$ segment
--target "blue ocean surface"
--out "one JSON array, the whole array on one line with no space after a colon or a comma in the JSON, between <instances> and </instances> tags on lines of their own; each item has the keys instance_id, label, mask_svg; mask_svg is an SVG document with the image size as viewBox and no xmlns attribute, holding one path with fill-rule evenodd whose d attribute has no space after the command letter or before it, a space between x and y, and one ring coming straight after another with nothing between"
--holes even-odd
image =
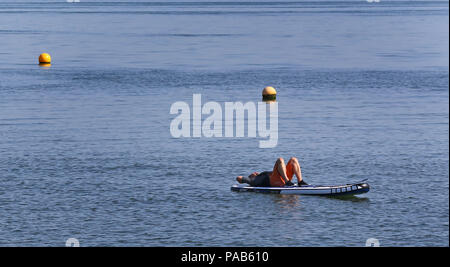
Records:
<instances>
[{"instance_id":1,"label":"blue ocean surface","mask_svg":"<svg viewBox=\"0 0 450 267\"><path fill-rule=\"evenodd\" d=\"M0 1L0 164L0 246L65 246L66 239L77 238L82 246L364 246L368 238L377 238L382 246L449 246L449 1L294 1L110 1L106 2L81 0L77 3L54 1ZM171 105L180 100L192 105L193 94L201 94L203 102L259 102L263 88L270 85L278 90L278 145L274 148L259 148L260 138L174 138L169 129L175 115L169 113ZM277 157L299 158L305 181L311 184L339 184L367 179L372 189L367 194L345 199L310 196L292 196L232 192L229 187L236 183L235 177L257 171L271 170ZM38 55L44 52L52 54L51 67L38 66Z\"/></svg>"}]
</instances>

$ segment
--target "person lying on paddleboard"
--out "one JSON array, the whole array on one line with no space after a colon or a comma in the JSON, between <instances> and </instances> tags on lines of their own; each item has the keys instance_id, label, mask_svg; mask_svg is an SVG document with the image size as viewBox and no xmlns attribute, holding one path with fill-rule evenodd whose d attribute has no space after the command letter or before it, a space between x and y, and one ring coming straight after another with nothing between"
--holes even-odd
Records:
<instances>
[{"instance_id":1,"label":"person lying on paddleboard","mask_svg":"<svg viewBox=\"0 0 450 267\"><path fill-rule=\"evenodd\" d=\"M278 158L274 166L273 171L266 171L261 173L255 172L251 174L247 177L239 176L235 179L240 183L246 183L250 185L256 187L277 187L290 186L295 185L292 183L293 175L295 174L298 182L298 186L308 185L302 178L300 165L296 157L292 157L286 165L283 158Z\"/></svg>"}]
</instances>

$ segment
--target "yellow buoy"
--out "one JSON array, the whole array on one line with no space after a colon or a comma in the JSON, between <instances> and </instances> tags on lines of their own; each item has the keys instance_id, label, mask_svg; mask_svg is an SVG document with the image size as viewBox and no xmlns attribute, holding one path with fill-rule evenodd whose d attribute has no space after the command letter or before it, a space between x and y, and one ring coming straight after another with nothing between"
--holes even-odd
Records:
<instances>
[{"instance_id":1,"label":"yellow buoy","mask_svg":"<svg viewBox=\"0 0 450 267\"><path fill-rule=\"evenodd\" d=\"M263 101L267 102L268 101L276 101L276 91L273 87L269 86L267 87L265 87L262 93L263 99Z\"/></svg>"},{"instance_id":2,"label":"yellow buoy","mask_svg":"<svg viewBox=\"0 0 450 267\"><path fill-rule=\"evenodd\" d=\"M51 63L51 56L47 53L42 53L39 57L39 63Z\"/></svg>"}]
</instances>

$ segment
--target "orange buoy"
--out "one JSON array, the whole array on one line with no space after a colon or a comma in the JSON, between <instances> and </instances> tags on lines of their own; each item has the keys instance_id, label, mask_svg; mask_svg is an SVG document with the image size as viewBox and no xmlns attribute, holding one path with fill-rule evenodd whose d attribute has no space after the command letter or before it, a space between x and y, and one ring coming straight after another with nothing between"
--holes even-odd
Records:
<instances>
[{"instance_id":1,"label":"orange buoy","mask_svg":"<svg viewBox=\"0 0 450 267\"><path fill-rule=\"evenodd\" d=\"M39 57L39 63L40 63L43 64L41 63L47 64L51 63L51 56L47 53L42 53Z\"/></svg>"},{"instance_id":2,"label":"orange buoy","mask_svg":"<svg viewBox=\"0 0 450 267\"><path fill-rule=\"evenodd\" d=\"M276 101L276 96L277 92L276 91L273 87L269 86L267 87L265 87L262 93L263 100L264 102L271 101Z\"/></svg>"}]
</instances>

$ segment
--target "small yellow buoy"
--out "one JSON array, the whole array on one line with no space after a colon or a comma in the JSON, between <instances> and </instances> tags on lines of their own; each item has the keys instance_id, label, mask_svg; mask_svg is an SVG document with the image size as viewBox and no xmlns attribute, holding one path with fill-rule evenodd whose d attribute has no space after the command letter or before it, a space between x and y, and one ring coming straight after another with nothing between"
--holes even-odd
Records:
<instances>
[{"instance_id":1,"label":"small yellow buoy","mask_svg":"<svg viewBox=\"0 0 450 267\"><path fill-rule=\"evenodd\" d=\"M47 53L42 53L39 57L39 63L41 63L42 65L42 63L46 64L51 63L51 56Z\"/></svg>"},{"instance_id":2,"label":"small yellow buoy","mask_svg":"<svg viewBox=\"0 0 450 267\"><path fill-rule=\"evenodd\" d=\"M263 99L263 101L267 102L268 101L276 101L276 91L273 87L269 86L267 87L265 87L262 93Z\"/></svg>"}]
</instances>

